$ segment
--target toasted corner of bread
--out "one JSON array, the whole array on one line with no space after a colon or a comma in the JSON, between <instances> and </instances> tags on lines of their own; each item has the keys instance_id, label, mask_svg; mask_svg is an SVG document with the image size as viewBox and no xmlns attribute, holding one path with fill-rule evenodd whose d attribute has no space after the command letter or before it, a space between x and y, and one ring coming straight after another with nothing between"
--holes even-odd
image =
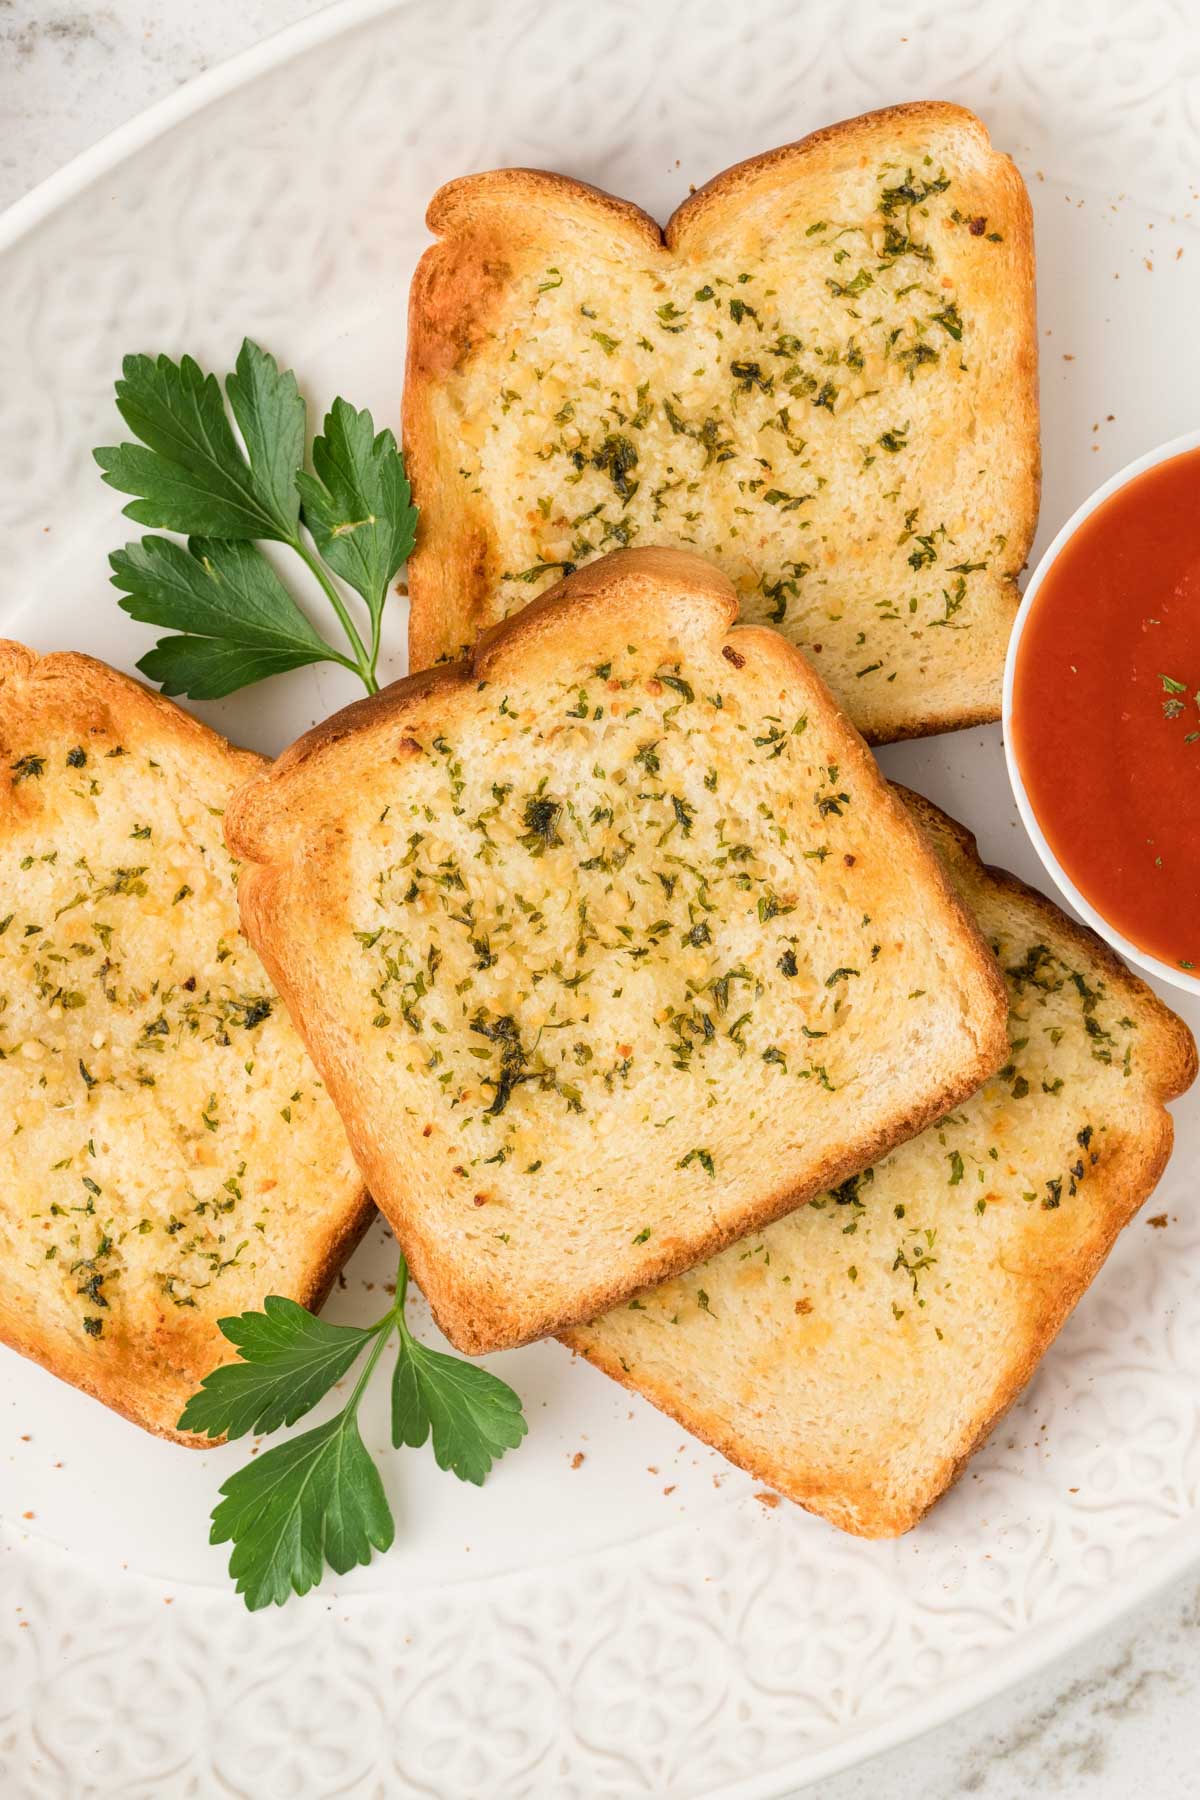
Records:
<instances>
[{"instance_id":1,"label":"toasted corner of bread","mask_svg":"<svg viewBox=\"0 0 1200 1800\"><path fill-rule=\"evenodd\" d=\"M462 1350L496 1349L565 1328L776 1217L952 1108L1000 1064L1005 1046L1003 989L994 961L914 823L806 660L773 631L738 625L730 581L690 552L628 551L591 564L482 637L466 660L397 684L311 732L241 792L227 819L230 843L247 862L239 885L243 918L346 1122L359 1163L445 1333Z\"/></svg>"},{"instance_id":2,"label":"toasted corner of bread","mask_svg":"<svg viewBox=\"0 0 1200 1800\"><path fill-rule=\"evenodd\" d=\"M910 1530L950 1485L1024 1386L1126 1224L1151 1192L1171 1152L1172 1123L1165 1106L1196 1078L1196 1046L1186 1026L1092 934L1010 874L981 863L971 834L921 796L897 789L934 844L954 885L998 955L1009 995L1011 1044L1004 1066L947 1117L774 1225L682 1277L564 1335L569 1346L786 1496L845 1530L871 1538Z\"/></svg>"},{"instance_id":3,"label":"toasted corner of bread","mask_svg":"<svg viewBox=\"0 0 1200 1800\"><path fill-rule=\"evenodd\" d=\"M202 1442L176 1429L183 1404L210 1369L233 1354L217 1322L276 1293L317 1305L373 1213L334 1109L238 924L234 867L222 843L222 813L233 790L263 765L157 694L85 655L36 653L6 641L0 644L0 961L5 1002L0 1021L0 1241L7 1275L0 1299L0 1339L153 1432L187 1443Z\"/></svg>"}]
</instances>

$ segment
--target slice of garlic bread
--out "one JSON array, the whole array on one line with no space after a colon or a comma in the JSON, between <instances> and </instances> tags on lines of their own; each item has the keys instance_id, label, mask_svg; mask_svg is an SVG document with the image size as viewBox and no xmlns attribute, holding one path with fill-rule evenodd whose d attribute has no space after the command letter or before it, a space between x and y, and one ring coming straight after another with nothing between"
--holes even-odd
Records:
<instances>
[{"instance_id":1,"label":"slice of garlic bread","mask_svg":"<svg viewBox=\"0 0 1200 1800\"><path fill-rule=\"evenodd\" d=\"M233 789L264 766L164 699L87 656L35 652L0 641L0 1256L0 1339L152 1431L193 1442L175 1430L184 1403L211 1367L233 1355L216 1322L278 1294L317 1304L373 1212L336 1113L257 958L239 932L233 865L223 842L222 813Z\"/></svg>"},{"instance_id":2,"label":"slice of garlic bread","mask_svg":"<svg viewBox=\"0 0 1200 1800\"><path fill-rule=\"evenodd\" d=\"M920 834L810 665L773 631L730 627L738 609L729 581L697 557L674 551L629 551L593 564L489 635L468 661L398 683L319 726L237 795L226 818L229 844L245 864L239 891L244 927L273 975L346 1123L360 1165L444 1331L459 1348L476 1352L511 1345L582 1319L785 1211L945 1112L998 1066L1004 1051L1004 994L996 966Z\"/></svg>"},{"instance_id":3,"label":"slice of garlic bread","mask_svg":"<svg viewBox=\"0 0 1200 1800\"><path fill-rule=\"evenodd\" d=\"M427 217L440 242L422 258L411 289L404 429L408 468L423 517L410 569L412 668L460 655L482 628L518 608L572 567L624 544L692 547L710 557L735 581L745 620L771 623L809 655L866 738L880 742L999 718L1003 660L1038 506L1039 464L1032 225L1027 194L1013 162L992 149L982 123L960 107L928 101L865 115L728 170L685 201L664 230L634 206L559 175L518 168L465 177L438 191Z\"/></svg>"},{"instance_id":4,"label":"slice of garlic bread","mask_svg":"<svg viewBox=\"0 0 1200 1800\"><path fill-rule=\"evenodd\" d=\"M564 1341L780 1492L848 1531L875 1538L906 1532L944 1491L1022 1388L1125 1225L1151 1192L1169 1156L1173 1126L1163 1103L1185 1091L1196 1074L1196 1047L1186 1026L1094 936L1013 877L979 862L972 837L921 796L904 794L999 957L1009 991L1011 1043L1007 1062L979 1093L924 1133L781 1221L688 1274L567 1335Z\"/></svg>"}]
</instances>

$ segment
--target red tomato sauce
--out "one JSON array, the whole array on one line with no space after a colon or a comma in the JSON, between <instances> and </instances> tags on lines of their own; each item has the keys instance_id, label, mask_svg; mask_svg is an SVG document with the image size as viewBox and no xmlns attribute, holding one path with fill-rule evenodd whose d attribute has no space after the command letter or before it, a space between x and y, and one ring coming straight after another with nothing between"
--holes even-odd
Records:
<instances>
[{"instance_id":1,"label":"red tomato sauce","mask_svg":"<svg viewBox=\"0 0 1200 1800\"><path fill-rule=\"evenodd\" d=\"M1030 804L1061 867L1096 910L1136 947L1167 964L1200 971L1200 449L1176 456L1132 479L1096 509L1059 553L1037 592L1022 632L1013 680L1012 743Z\"/></svg>"}]
</instances>

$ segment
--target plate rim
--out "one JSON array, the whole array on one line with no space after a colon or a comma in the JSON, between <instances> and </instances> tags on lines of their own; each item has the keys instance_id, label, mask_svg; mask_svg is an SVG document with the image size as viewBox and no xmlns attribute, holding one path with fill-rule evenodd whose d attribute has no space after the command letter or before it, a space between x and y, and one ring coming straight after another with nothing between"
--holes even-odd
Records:
<instances>
[{"instance_id":1,"label":"plate rim","mask_svg":"<svg viewBox=\"0 0 1200 1800\"><path fill-rule=\"evenodd\" d=\"M1162 1594L1170 1581L1200 1561L1200 1542L1193 1523L1199 1515L1180 1520L1180 1542L1173 1541L1139 1571L1137 1592L1124 1593L1118 1582L1086 1604L1080 1612L1048 1629L1029 1627L1006 1648L997 1649L994 1662L1003 1666L995 1679L986 1671L954 1681L939 1695L906 1709L902 1723L884 1719L839 1745L807 1755L784 1787L776 1785L783 1766L761 1782L751 1779L707 1791L703 1800L805 1800L805 1791L812 1783L845 1772L911 1742L996 1699L1058 1659L1089 1643L1107 1626ZM979 1691L961 1697L974 1684Z\"/></svg>"},{"instance_id":2,"label":"plate rim","mask_svg":"<svg viewBox=\"0 0 1200 1800\"><path fill-rule=\"evenodd\" d=\"M316 47L386 13L405 10L417 0L328 0L312 14L275 32L195 76L101 136L0 211L0 255L4 254L54 213L129 156L226 95Z\"/></svg>"},{"instance_id":3,"label":"plate rim","mask_svg":"<svg viewBox=\"0 0 1200 1800\"><path fill-rule=\"evenodd\" d=\"M1169 1538L1136 1571L1099 1592L1050 1627L1023 1627L998 1646L983 1668L952 1681L939 1692L823 1748L801 1753L768 1771L702 1790L708 1800L784 1800L815 1783L902 1747L999 1696L1095 1638L1105 1628L1161 1594L1169 1582L1200 1563L1200 1508L1177 1518ZM0 258L20 244L52 216L125 161L230 94L279 69L310 50L333 41L382 16L412 9L419 0L329 0L318 10L198 74L96 140L0 211ZM0 1519L0 1532L9 1533L17 1553L32 1541L12 1519ZM133 1579L161 1589L167 1582L139 1571ZM238 1605L233 1594L210 1593L215 1604ZM49 1539L53 1554L74 1560L70 1549ZM342 1595L339 1604L350 1607L370 1596Z\"/></svg>"}]
</instances>

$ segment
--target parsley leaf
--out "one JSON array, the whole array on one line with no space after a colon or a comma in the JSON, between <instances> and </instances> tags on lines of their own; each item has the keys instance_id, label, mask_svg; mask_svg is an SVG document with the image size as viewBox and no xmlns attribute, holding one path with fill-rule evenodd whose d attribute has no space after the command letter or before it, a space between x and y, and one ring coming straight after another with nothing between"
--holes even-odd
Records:
<instances>
[{"instance_id":1,"label":"parsley leaf","mask_svg":"<svg viewBox=\"0 0 1200 1800\"><path fill-rule=\"evenodd\" d=\"M299 495L295 478L304 461L307 410L292 371L280 371L274 358L247 339L239 352L235 372L227 378L226 389L235 419L246 446L257 490L279 526L284 542L294 538L299 511Z\"/></svg>"},{"instance_id":2,"label":"parsley leaf","mask_svg":"<svg viewBox=\"0 0 1200 1800\"><path fill-rule=\"evenodd\" d=\"M116 383L117 408L141 444L99 448L93 453L107 485L139 497L123 508L126 515L141 524L198 535L242 540L272 538L288 541L289 532L276 515L268 490L261 490L231 430L217 378L203 372L191 357L184 356L178 366L163 354L156 359L135 355L124 358L123 378Z\"/></svg>"},{"instance_id":3,"label":"parsley leaf","mask_svg":"<svg viewBox=\"0 0 1200 1800\"><path fill-rule=\"evenodd\" d=\"M413 548L417 514L392 432L375 433L372 417L337 398L311 451L315 475L304 472L306 408L294 375L248 339L224 385L241 440L234 432L218 380L190 358L127 356L116 388L117 410L139 441L95 450L105 483L135 497L123 510L139 523L189 535L187 549L164 538L146 538L113 554L114 584L126 592L123 609L144 622L169 626L182 635L162 639L137 666L166 691L208 700L305 664L326 660L351 668L374 693L384 608L392 578ZM271 565L253 546L262 540L290 547L319 584L346 637L349 655L336 649L313 627ZM367 643L360 634L338 578L366 601L371 625Z\"/></svg>"},{"instance_id":4,"label":"parsley leaf","mask_svg":"<svg viewBox=\"0 0 1200 1800\"><path fill-rule=\"evenodd\" d=\"M332 1419L258 1456L226 1481L212 1516L211 1543L233 1543L229 1570L250 1611L286 1602L292 1592L302 1596L320 1581L325 1563L341 1574L392 1544L394 1525L380 1476L359 1435L356 1412L379 1359L396 1331L400 1342L393 1386L393 1443L421 1447L431 1435L436 1462L465 1480L481 1485L496 1459L519 1444L527 1430L519 1398L504 1382L477 1366L415 1341L403 1316L409 1271L401 1257L393 1305L381 1319L364 1328L339 1326L319 1319L290 1299L268 1296L262 1309L219 1321L222 1332L240 1351L240 1361L214 1369L186 1404L179 1428L215 1438L267 1432L295 1422L332 1389L370 1345L370 1352L346 1404Z\"/></svg>"},{"instance_id":5,"label":"parsley leaf","mask_svg":"<svg viewBox=\"0 0 1200 1800\"><path fill-rule=\"evenodd\" d=\"M326 658L245 646L239 643L189 635L165 637L135 665L149 679L157 683L166 695L185 694L197 700L218 699L256 682Z\"/></svg>"},{"instance_id":6,"label":"parsley leaf","mask_svg":"<svg viewBox=\"0 0 1200 1800\"><path fill-rule=\"evenodd\" d=\"M415 542L416 514L402 460L390 429L375 435L370 412L358 412L339 397L324 422L324 436L317 436L311 449L314 474L300 473L295 480L303 503L303 518L325 562L367 602L373 621L381 612L391 579L410 554Z\"/></svg>"},{"instance_id":7,"label":"parsley leaf","mask_svg":"<svg viewBox=\"0 0 1200 1800\"><path fill-rule=\"evenodd\" d=\"M330 1421L280 1445L240 1469L219 1489L223 1499L212 1514L211 1543L233 1542L229 1569L250 1611L285 1603L293 1591L301 1597L320 1582L325 1562L339 1574L370 1560L372 1548L387 1550L394 1540L394 1524L379 1474L362 1442L354 1414L348 1408Z\"/></svg>"},{"instance_id":8,"label":"parsley leaf","mask_svg":"<svg viewBox=\"0 0 1200 1800\"><path fill-rule=\"evenodd\" d=\"M178 1428L215 1437L239 1438L251 1430L264 1435L294 1422L320 1400L351 1367L374 1334L371 1328L340 1327L315 1316L291 1299L269 1295L261 1312L252 1311L218 1321L223 1335L239 1349L241 1360L219 1367L204 1378L200 1391L188 1400Z\"/></svg>"},{"instance_id":9,"label":"parsley leaf","mask_svg":"<svg viewBox=\"0 0 1200 1800\"><path fill-rule=\"evenodd\" d=\"M517 1393L487 1370L424 1346L402 1330L400 1351L394 1371L392 1394L392 1439L395 1446L421 1447L429 1437L438 1466L473 1484L481 1486L495 1459L519 1445L527 1430Z\"/></svg>"},{"instance_id":10,"label":"parsley leaf","mask_svg":"<svg viewBox=\"0 0 1200 1800\"><path fill-rule=\"evenodd\" d=\"M355 663L331 650L303 614L263 555L248 542L192 538L185 549L170 538L149 535L110 554L113 585L125 591L119 606L138 621L171 627L189 635L162 639L137 666L169 694L185 692L198 699L217 699L253 680L323 660L337 660L353 670Z\"/></svg>"}]
</instances>

